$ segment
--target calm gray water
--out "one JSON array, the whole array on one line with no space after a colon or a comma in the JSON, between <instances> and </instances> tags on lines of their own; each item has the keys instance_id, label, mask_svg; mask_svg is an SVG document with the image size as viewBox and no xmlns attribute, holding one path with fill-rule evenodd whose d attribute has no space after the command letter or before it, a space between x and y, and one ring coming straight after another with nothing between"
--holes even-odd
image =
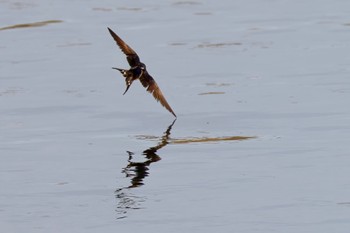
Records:
<instances>
[{"instance_id":1,"label":"calm gray water","mask_svg":"<svg viewBox=\"0 0 350 233\"><path fill-rule=\"evenodd\" d=\"M350 1L342 0L296 1L291 0L277 1L201 1L51 1L0 1L0 185L0 232L76 232L246 232L316 232L347 232L350 227L350 143ZM125 84L121 75L110 67L128 67L125 57L108 34L107 27L111 28L138 53L178 116L177 122L137 81L124 96Z\"/></svg>"}]
</instances>

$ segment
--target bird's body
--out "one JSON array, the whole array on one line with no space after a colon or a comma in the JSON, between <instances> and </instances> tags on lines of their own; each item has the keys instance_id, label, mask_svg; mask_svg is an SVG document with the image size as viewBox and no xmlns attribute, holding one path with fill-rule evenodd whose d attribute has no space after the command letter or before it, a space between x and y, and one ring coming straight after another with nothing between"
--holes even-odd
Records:
<instances>
[{"instance_id":1,"label":"bird's body","mask_svg":"<svg viewBox=\"0 0 350 233\"><path fill-rule=\"evenodd\" d=\"M147 90L147 91L151 93L156 100L160 102L162 106L163 106L176 117L176 115L166 100L164 96L159 87L151 75L147 72L146 65L140 61L139 57L134 50L130 47L118 36L109 28L108 29L111 35L125 55L130 66L129 70L112 67L120 72L125 78L126 85L127 87L123 95L127 92L133 81L139 79L141 83Z\"/></svg>"}]
</instances>

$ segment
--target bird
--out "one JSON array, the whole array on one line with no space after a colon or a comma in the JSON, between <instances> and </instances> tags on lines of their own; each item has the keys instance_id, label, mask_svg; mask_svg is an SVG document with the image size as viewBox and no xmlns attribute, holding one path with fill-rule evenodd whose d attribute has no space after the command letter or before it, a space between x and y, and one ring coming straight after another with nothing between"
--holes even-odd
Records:
<instances>
[{"instance_id":1,"label":"bird","mask_svg":"<svg viewBox=\"0 0 350 233\"><path fill-rule=\"evenodd\" d=\"M124 95L129 89L132 83L136 80L140 80L141 84L145 87L148 92L151 93L156 100L158 102L177 118L177 116L168 103L158 85L152 76L148 72L145 64L141 62L139 57L137 53L127 44L113 31L107 26L109 32L114 40L121 50L126 56L126 58L130 66L130 70L113 67L111 68L118 70L125 78L126 85L126 89L123 94Z\"/></svg>"}]
</instances>

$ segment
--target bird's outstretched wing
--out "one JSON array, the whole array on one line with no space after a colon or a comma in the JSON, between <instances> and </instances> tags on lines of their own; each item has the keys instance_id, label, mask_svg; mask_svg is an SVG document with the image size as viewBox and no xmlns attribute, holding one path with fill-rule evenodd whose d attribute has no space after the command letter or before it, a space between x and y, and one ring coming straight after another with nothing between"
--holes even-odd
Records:
<instances>
[{"instance_id":1,"label":"bird's outstretched wing","mask_svg":"<svg viewBox=\"0 0 350 233\"><path fill-rule=\"evenodd\" d=\"M177 117L176 115L166 100L162 92L157 84L153 78L147 73L147 72L143 74L139 79L142 84L147 90L148 92L152 94L155 99L160 102L163 107L164 107L176 117Z\"/></svg>"},{"instance_id":2,"label":"bird's outstretched wing","mask_svg":"<svg viewBox=\"0 0 350 233\"><path fill-rule=\"evenodd\" d=\"M126 55L128 63L132 67L139 65L140 61L139 57L138 56L134 50L130 47L115 33L109 28L108 29L111 35L124 54Z\"/></svg>"}]
</instances>

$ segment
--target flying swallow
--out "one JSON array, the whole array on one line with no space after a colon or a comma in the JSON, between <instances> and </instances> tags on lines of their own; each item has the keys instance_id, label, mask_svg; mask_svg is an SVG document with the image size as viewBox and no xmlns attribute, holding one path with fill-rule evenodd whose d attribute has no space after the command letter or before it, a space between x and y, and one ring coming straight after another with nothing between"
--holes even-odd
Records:
<instances>
[{"instance_id":1,"label":"flying swallow","mask_svg":"<svg viewBox=\"0 0 350 233\"><path fill-rule=\"evenodd\" d=\"M162 92L156 82L151 75L147 72L145 64L141 62L139 57L135 51L130 47L115 33L109 28L108 29L111 35L119 47L126 56L128 62L130 66L129 70L118 68L112 67L120 72L125 78L126 85L126 89L123 95L127 92L131 85L135 80L139 79L141 83L146 89L150 93L151 93L156 100L160 102L163 107L164 107L171 113L176 117L176 115L166 100Z\"/></svg>"}]
</instances>

